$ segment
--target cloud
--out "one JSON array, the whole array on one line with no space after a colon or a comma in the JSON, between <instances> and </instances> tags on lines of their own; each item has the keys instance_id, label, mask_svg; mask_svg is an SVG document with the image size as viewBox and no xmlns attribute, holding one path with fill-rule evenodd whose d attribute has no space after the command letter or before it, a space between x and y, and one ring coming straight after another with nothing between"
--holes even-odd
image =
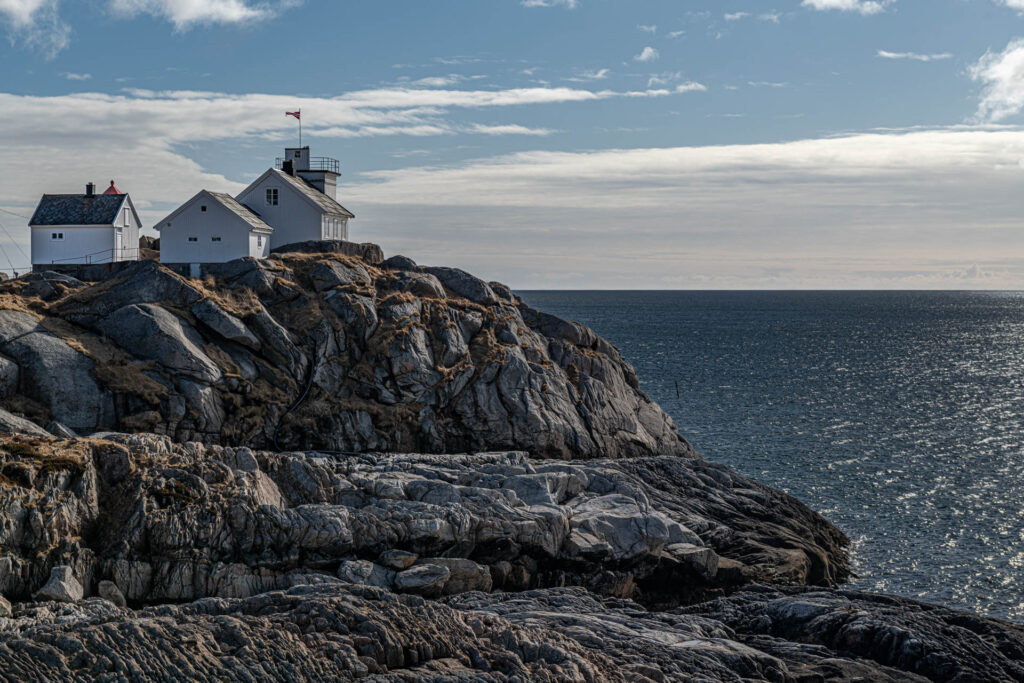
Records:
<instances>
[{"instance_id":1,"label":"cloud","mask_svg":"<svg viewBox=\"0 0 1024 683\"><path fill-rule=\"evenodd\" d=\"M530 288L798 287L803 288L865 287L942 288L961 280L964 287L1020 287L1024 282L1024 261L1006 250L1009 239L1014 245L1024 199L1016 190L1024 180L1024 129L959 128L882 132L769 144L557 152L540 150L440 166L427 166L372 172L345 188L347 202L362 207L364 237L388 235L386 248L411 254L422 263L456 262L479 273ZM556 276L568 272L576 274L564 282Z\"/></svg>"},{"instance_id":2,"label":"cloud","mask_svg":"<svg viewBox=\"0 0 1024 683\"><path fill-rule=\"evenodd\" d=\"M52 59L67 47L70 41L71 28L58 15L58 0L0 0L0 19L8 24L12 40L39 52L46 59Z\"/></svg>"},{"instance_id":3,"label":"cloud","mask_svg":"<svg viewBox=\"0 0 1024 683\"><path fill-rule=\"evenodd\" d=\"M1024 11L1024 0L997 0L998 3L1006 6L1010 8L1019 10Z\"/></svg>"},{"instance_id":4,"label":"cloud","mask_svg":"<svg viewBox=\"0 0 1024 683\"><path fill-rule=\"evenodd\" d=\"M650 46L646 46L639 54L634 57L634 61L641 62L652 62L657 60L660 58L660 54L658 50Z\"/></svg>"},{"instance_id":5,"label":"cloud","mask_svg":"<svg viewBox=\"0 0 1024 683\"><path fill-rule=\"evenodd\" d=\"M92 75L87 73L82 73L64 72L59 74L66 79L72 81L84 81L92 79Z\"/></svg>"},{"instance_id":6,"label":"cloud","mask_svg":"<svg viewBox=\"0 0 1024 683\"><path fill-rule=\"evenodd\" d=\"M1000 121L1020 113L1024 107L1024 39L1016 39L1008 44L1004 51L998 53L988 52L971 68L970 75L974 80L983 84L983 90L976 116L979 120L993 122Z\"/></svg>"},{"instance_id":7,"label":"cloud","mask_svg":"<svg viewBox=\"0 0 1024 683\"><path fill-rule=\"evenodd\" d=\"M737 12L733 13L726 13L723 18L727 21L737 21L752 16L747 12Z\"/></svg>"},{"instance_id":8,"label":"cloud","mask_svg":"<svg viewBox=\"0 0 1024 683\"><path fill-rule=\"evenodd\" d=\"M576 9L579 5L579 0L522 0L521 4L525 7L563 7L567 9Z\"/></svg>"},{"instance_id":9,"label":"cloud","mask_svg":"<svg viewBox=\"0 0 1024 683\"><path fill-rule=\"evenodd\" d=\"M575 76L564 79L571 82L586 82L598 80L605 80L610 75L611 71L607 68L589 71L583 71Z\"/></svg>"},{"instance_id":10,"label":"cloud","mask_svg":"<svg viewBox=\"0 0 1024 683\"><path fill-rule=\"evenodd\" d=\"M876 55L881 58L893 60L912 60L916 61L927 62L952 59L953 55L950 53L944 53L926 54L910 52L892 52L883 50L879 50Z\"/></svg>"},{"instance_id":11,"label":"cloud","mask_svg":"<svg viewBox=\"0 0 1024 683\"><path fill-rule=\"evenodd\" d=\"M177 30L185 30L195 25L206 24L231 24L248 23L269 19L281 11L299 4L294 0L282 0L276 3L264 2L251 2L247 0L110 0L110 9L116 15L131 17L141 14L147 14L163 18L173 23Z\"/></svg>"},{"instance_id":12,"label":"cloud","mask_svg":"<svg viewBox=\"0 0 1024 683\"><path fill-rule=\"evenodd\" d=\"M652 35L656 35L657 31L657 25L638 25L637 27L640 31L648 33Z\"/></svg>"},{"instance_id":13,"label":"cloud","mask_svg":"<svg viewBox=\"0 0 1024 683\"><path fill-rule=\"evenodd\" d=\"M802 5L820 11L836 10L847 12L855 12L864 15L871 15L880 13L884 11L885 7L892 0L803 0Z\"/></svg>"}]
</instances>

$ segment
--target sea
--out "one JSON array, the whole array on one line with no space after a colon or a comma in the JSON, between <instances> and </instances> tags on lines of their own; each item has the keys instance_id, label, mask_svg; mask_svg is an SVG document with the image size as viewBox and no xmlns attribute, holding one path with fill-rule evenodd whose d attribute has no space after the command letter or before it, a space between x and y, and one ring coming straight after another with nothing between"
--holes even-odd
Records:
<instances>
[{"instance_id":1,"label":"sea","mask_svg":"<svg viewBox=\"0 0 1024 683\"><path fill-rule=\"evenodd\" d=\"M670 291L520 291L531 306L587 325L612 342L637 369L643 389L671 415L681 431L704 457L793 495L827 517L851 538L857 588L905 596L1021 623L1024 614L1024 292L692 292Z\"/></svg>"}]
</instances>

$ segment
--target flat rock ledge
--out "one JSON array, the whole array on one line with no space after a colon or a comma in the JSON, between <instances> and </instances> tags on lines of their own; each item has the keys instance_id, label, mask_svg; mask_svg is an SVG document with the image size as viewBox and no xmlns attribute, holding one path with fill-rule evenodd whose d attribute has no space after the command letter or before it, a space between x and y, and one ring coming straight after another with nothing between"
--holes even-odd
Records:
<instances>
[{"instance_id":1,"label":"flat rock ledge","mask_svg":"<svg viewBox=\"0 0 1024 683\"><path fill-rule=\"evenodd\" d=\"M547 589L522 593L466 593L441 602L338 581L308 584L241 599L208 598L188 604L155 606L134 611L95 597L76 604L36 603L16 604L12 618L0 618L0 669L13 680L240 680L541 681L625 682L710 681L844 682L1023 681L1024 632L1020 627L897 599L834 590L753 588L730 597L677 612L655 613L627 600L601 599L580 588Z\"/></svg>"},{"instance_id":2,"label":"flat rock ledge","mask_svg":"<svg viewBox=\"0 0 1024 683\"><path fill-rule=\"evenodd\" d=\"M93 283L56 273L34 273L0 283L0 433L47 428L57 436L86 435L100 430L161 433L177 441L267 448L373 452L387 451L445 453L508 449L556 459L612 458L657 455L696 456L670 419L640 388L636 373L613 346L586 327L532 309L503 285L487 282L455 268L421 267L403 256L384 260L376 246L314 242L292 245L264 260L248 258L205 267L203 278L188 278L153 261L141 261Z\"/></svg>"},{"instance_id":3,"label":"flat rock ledge","mask_svg":"<svg viewBox=\"0 0 1024 683\"><path fill-rule=\"evenodd\" d=\"M82 585L86 596L96 595L102 582L111 582L129 604L193 600L206 597L246 597L288 587L312 574L432 597L471 591L516 591L567 585L585 586L597 594L634 599L650 606L673 607L757 580L831 586L848 576L845 536L797 500L706 461L671 456L617 460L573 461L534 460L519 451L444 456L416 454L339 456L312 452L273 453L192 443L179 446L162 436L107 434L88 439L0 437L0 594L25 601L55 576L61 585Z\"/></svg>"}]
</instances>

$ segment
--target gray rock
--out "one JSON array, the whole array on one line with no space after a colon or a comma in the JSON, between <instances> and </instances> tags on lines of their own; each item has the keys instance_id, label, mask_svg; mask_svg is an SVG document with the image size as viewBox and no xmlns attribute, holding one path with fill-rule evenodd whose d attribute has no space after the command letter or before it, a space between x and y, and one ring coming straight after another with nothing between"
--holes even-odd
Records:
<instances>
[{"instance_id":1,"label":"gray rock","mask_svg":"<svg viewBox=\"0 0 1024 683\"><path fill-rule=\"evenodd\" d=\"M47 583L32 596L37 600L42 601L67 602L78 602L83 598L84 592L83 588L74 575L73 568L66 566L57 566L52 569Z\"/></svg>"},{"instance_id":2,"label":"gray rock","mask_svg":"<svg viewBox=\"0 0 1024 683\"><path fill-rule=\"evenodd\" d=\"M422 564L397 573L393 584L395 592L410 593L427 597L437 597L442 594L445 585L452 572L446 567L436 565Z\"/></svg>"},{"instance_id":3,"label":"gray rock","mask_svg":"<svg viewBox=\"0 0 1024 683\"><path fill-rule=\"evenodd\" d=\"M316 291L320 292L341 286L350 285L361 285L367 287L372 284L372 280L364 267L359 264L348 264L333 260L327 260L317 264L311 272L310 279Z\"/></svg>"},{"instance_id":4,"label":"gray rock","mask_svg":"<svg viewBox=\"0 0 1024 683\"><path fill-rule=\"evenodd\" d=\"M52 421L47 425L46 430L48 433L61 438L72 439L79 437L76 433L68 427L57 421Z\"/></svg>"},{"instance_id":5,"label":"gray rock","mask_svg":"<svg viewBox=\"0 0 1024 683\"><path fill-rule=\"evenodd\" d=\"M410 258L400 255L395 255L385 260L381 265L383 268L391 270L408 271L415 271L418 267L415 261Z\"/></svg>"},{"instance_id":6,"label":"gray rock","mask_svg":"<svg viewBox=\"0 0 1024 683\"><path fill-rule=\"evenodd\" d=\"M191 307L191 312L201 322L226 340L234 342L256 351L260 350L261 344L259 338L255 336L241 320L226 311L210 299L203 299Z\"/></svg>"},{"instance_id":7,"label":"gray rock","mask_svg":"<svg viewBox=\"0 0 1024 683\"><path fill-rule=\"evenodd\" d=\"M0 356L0 398L6 398L16 393L19 387L20 370L17 364L10 359Z\"/></svg>"},{"instance_id":8,"label":"gray rock","mask_svg":"<svg viewBox=\"0 0 1024 683\"><path fill-rule=\"evenodd\" d=\"M0 310L0 351L17 361L21 372L20 386L24 388L26 395L48 407L53 418L77 431L94 431L98 428L109 427L113 420L113 397L98 385L92 373L95 362L42 327L35 316L20 311Z\"/></svg>"},{"instance_id":9,"label":"gray rock","mask_svg":"<svg viewBox=\"0 0 1024 683\"><path fill-rule=\"evenodd\" d=\"M2 596L0 596L0 618L9 618L13 615L11 603Z\"/></svg>"},{"instance_id":10,"label":"gray rock","mask_svg":"<svg viewBox=\"0 0 1024 683\"><path fill-rule=\"evenodd\" d=\"M419 561L422 566L438 566L448 569L450 575L443 585L442 594L451 595L474 591L491 592L493 585L489 568L467 559L461 558L428 558Z\"/></svg>"},{"instance_id":11,"label":"gray rock","mask_svg":"<svg viewBox=\"0 0 1024 683\"><path fill-rule=\"evenodd\" d=\"M379 564L394 570L400 571L409 568L415 563L418 558L416 554L400 550L392 549L381 554L378 559Z\"/></svg>"},{"instance_id":12,"label":"gray rock","mask_svg":"<svg viewBox=\"0 0 1024 683\"><path fill-rule=\"evenodd\" d=\"M434 276L449 290L475 303L486 305L491 305L498 302L496 295L487 283L457 268L443 267L426 267L425 271Z\"/></svg>"},{"instance_id":13,"label":"gray rock","mask_svg":"<svg viewBox=\"0 0 1024 683\"><path fill-rule=\"evenodd\" d=\"M23 434L31 436L46 437L52 435L34 423L24 418L20 417L0 408L0 434Z\"/></svg>"},{"instance_id":14,"label":"gray rock","mask_svg":"<svg viewBox=\"0 0 1024 683\"><path fill-rule=\"evenodd\" d=\"M446 298L445 289L437 277L428 273L407 272L397 274L392 285L393 290L407 292L418 297L441 299Z\"/></svg>"},{"instance_id":15,"label":"gray rock","mask_svg":"<svg viewBox=\"0 0 1024 683\"><path fill-rule=\"evenodd\" d=\"M208 357L202 348L203 340L195 330L179 317L154 304L133 304L117 310L99 323L99 329L116 341L118 345L145 358L155 360L168 369L208 383L216 382L221 378L222 372L215 362Z\"/></svg>"},{"instance_id":16,"label":"gray rock","mask_svg":"<svg viewBox=\"0 0 1024 683\"><path fill-rule=\"evenodd\" d=\"M108 580L104 580L99 583L98 588L98 595L102 598L112 603L118 607L122 608L126 607L126 601L124 595L115 583Z\"/></svg>"},{"instance_id":17,"label":"gray rock","mask_svg":"<svg viewBox=\"0 0 1024 683\"><path fill-rule=\"evenodd\" d=\"M387 568L372 562L359 560L361 561L345 561L340 564L337 573L337 577L342 580L354 584L367 585L390 589L395 579L395 572Z\"/></svg>"}]
</instances>

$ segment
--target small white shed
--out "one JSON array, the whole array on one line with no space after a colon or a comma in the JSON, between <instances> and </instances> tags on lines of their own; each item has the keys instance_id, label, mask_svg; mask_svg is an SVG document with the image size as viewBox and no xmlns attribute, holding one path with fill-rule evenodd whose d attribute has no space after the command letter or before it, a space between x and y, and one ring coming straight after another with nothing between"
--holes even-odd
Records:
<instances>
[{"instance_id":1,"label":"small white shed","mask_svg":"<svg viewBox=\"0 0 1024 683\"><path fill-rule=\"evenodd\" d=\"M202 190L155 226L160 233L160 260L164 263L198 264L209 263L221 263L248 256L265 259L269 254L270 238L275 230L252 211L227 194Z\"/></svg>"},{"instance_id":2,"label":"small white shed","mask_svg":"<svg viewBox=\"0 0 1024 683\"><path fill-rule=\"evenodd\" d=\"M97 194L93 182L87 185L85 194L49 194L42 197L30 221L32 263L36 270L55 265L102 263L139 260L139 235L142 224L129 195L120 192L111 180L110 188L102 194Z\"/></svg>"}]
</instances>

